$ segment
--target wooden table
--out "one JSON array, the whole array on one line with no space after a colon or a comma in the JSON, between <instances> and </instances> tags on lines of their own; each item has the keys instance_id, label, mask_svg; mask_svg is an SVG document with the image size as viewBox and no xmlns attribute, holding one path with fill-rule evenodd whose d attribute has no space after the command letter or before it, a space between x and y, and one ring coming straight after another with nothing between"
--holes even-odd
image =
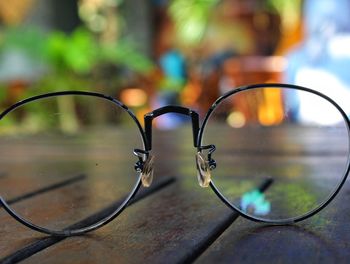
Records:
<instances>
[{"instance_id":1,"label":"wooden table","mask_svg":"<svg viewBox=\"0 0 350 264\"><path fill-rule=\"evenodd\" d=\"M0 263L14 263L20 261L27 263L186 263L190 262L203 263L348 263L350 258L350 186L348 182L332 203L317 215L300 223L286 226L276 226L252 222L239 216L220 201L210 188L200 188L197 181L191 132L188 128L173 131L157 132L154 137L154 152L157 157L154 182L151 188L142 188L130 206L115 220L96 231L85 235L66 238L48 236L32 231L18 223L0 208ZM32 190L20 190L12 196L11 204L24 204L28 210L37 202L45 203L44 197L53 197L63 190L65 196L71 186L78 183L86 176L76 175L63 181L54 183ZM0 185L13 189L15 183L8 179L5 171L0 176ZM310 143L318 146L323 154L322 143L316 141ZM241 135L238 145L243 144L246 135ZM305 160L305 155L298 158ZM127 143L126 149L131 144Z\"/></svg>"}]
</instances>

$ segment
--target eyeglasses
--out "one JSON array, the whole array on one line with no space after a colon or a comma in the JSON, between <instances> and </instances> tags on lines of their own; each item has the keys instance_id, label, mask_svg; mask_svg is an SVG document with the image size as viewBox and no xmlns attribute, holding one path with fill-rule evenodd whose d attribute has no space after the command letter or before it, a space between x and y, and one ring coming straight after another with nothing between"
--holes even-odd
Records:
<instances>
[{"instance_id":1,"label":"eyeglasses","mask_svg":"<svg viewBox=\"0 0 350 264\"><path fill-rule=\"evenodd\" d=\"M228 92L216 100L207 112L201 125L196 111L180 106L165 106L144 115L144 127L129 108L114 98L98 93L78 91L55 92L32 97L14 104L0 114L0 174L0 202L3 208L18 221L35 230L52 235L67 236L85 233L97 229L114 219L126 208L141 186L148 187L152 184L155 158L152 154L152 123L160 116L170 113L191 117L195 160L198 182L201 187L210 187L227 206L249 220L275 224L288 224L303 220L315 214L331 202L343 185L349 171L349 159L350 145L349 140L350 122L346 113L334 100L317 91L291 84L258 84L238 88ZM108 212L99 217L88 218L90 213L108 207Z\"/></svg>"}]
</instances>

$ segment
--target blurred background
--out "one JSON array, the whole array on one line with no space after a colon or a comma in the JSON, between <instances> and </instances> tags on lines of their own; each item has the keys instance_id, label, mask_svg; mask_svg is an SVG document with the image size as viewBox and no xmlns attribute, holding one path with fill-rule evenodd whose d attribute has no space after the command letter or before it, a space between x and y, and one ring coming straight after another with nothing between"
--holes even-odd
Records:
<instances>
[{"instance_id":1,"label":"blurred background","mask_svg":"<svg viewBox=\"0 0 350 264\"><path fill-rule=\"evenodd\" d=\"M179 104L195 109L203 116L216 98L235 87L257 83L284 82L306 86L329 95L345 108L350 108L348 102L350 79L350 0L344 0L78 0L0 0L0 106L2 110L20 99L33 95L55 91L70 90L95 91L110 95L123 102L134 111L141 121L144 114L165 104ZM260 94L260 99L255 102L258 122L263 125L271 125L280 123L284 95L271 90ZM158 127L171 128L182 122L179 117L159 119ZM245 107L236 102L235 108L238 112ZM298 101L295 95L287 100ZM264 106L268 102L273 109ZM299 99L300 110L303 103Z\"/></svg>"}]
</instances>

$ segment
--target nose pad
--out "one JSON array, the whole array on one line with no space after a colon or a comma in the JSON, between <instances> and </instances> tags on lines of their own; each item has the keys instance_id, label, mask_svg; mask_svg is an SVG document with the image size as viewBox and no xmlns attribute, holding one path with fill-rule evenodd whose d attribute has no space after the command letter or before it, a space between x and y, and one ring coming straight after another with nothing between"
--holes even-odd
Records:
<instances>
[{"instance_id":1,"label":"nose pad","mask_svg":"<svg viewBox=\"0 0 350 264\"><path fill-rule=\"evenodd\" d=\"M141 178L142 184L144 187L148 187L152 184L153 180L154 169L153 164L154 166L154 156L150 154L147 159L143 165L143 168L141 174Z\"/></svg>"},{"instance_id":2,"label":"nose pad","mask_svg":"<svg viewBox=\"0 0 350 264\"><path fill-rule=\"evenodd\" d=\"M134 169L141 175L141 180L142 184L144 187L148 187L152 184L153 180L154 168L154 156L147 151L142 150L138 149L134 149L133 154L138 157L139 160L135 163Z\"/></svg>"},{"instance_id":3,"label":"nose pad","mask_svg":"<svg viewBox=\"0 0 350 264\"><path fill-rule=\"evenodd\" d=\"M201 187L208 187L211 180L211 176L209 163L205 158L201 152L197 152L196 156L197 174L198 182Z\"/></svg>"}]
</instances>

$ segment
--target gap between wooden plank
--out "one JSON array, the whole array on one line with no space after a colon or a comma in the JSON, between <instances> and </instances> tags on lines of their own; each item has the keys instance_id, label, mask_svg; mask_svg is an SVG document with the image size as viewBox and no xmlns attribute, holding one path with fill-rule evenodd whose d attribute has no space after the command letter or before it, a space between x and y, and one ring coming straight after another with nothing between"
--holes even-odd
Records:
<instances>
[{"instance_id":1,"label":"gap between wooden plank","mask_svg":"<svg viewBox=\"0 0 350 264\"><path fill-rule=\"evenodd\" d=\"M29 192L25 194L9 200L6 202L9 204L11 204L19 202L25 199L27 199L46 192L50 191L69 185L85 179L86 179L87 176L85 174L81 174L81 175L76 176L68 179L61 182L56 183L31 192ZM1 209L1 205L0 207Z\"/></svg>"},{"instance_id":2,"label":"gap between wooden plank","mask_svg":"<svg viewBox=\"0 0 350 264\"><path fill-rule=\"evenodd\" d=\"M30 257L36 253L45 249L67 238L68 237L59 237L50 236L41 239L24 247L9 255L1 259L0 260L0 264L12 263L16 263ZM168 177L164 179L154 183L150 188L140 190L134 199L129 202L128 206L129 206L173 183L176 181L176 177ZM121 199L98 212L70 226L66 229L73 228L78 228L87 224L92 223L97 219L101 219L122 203L125 199Z\"/></svg>"}]
</instances>

